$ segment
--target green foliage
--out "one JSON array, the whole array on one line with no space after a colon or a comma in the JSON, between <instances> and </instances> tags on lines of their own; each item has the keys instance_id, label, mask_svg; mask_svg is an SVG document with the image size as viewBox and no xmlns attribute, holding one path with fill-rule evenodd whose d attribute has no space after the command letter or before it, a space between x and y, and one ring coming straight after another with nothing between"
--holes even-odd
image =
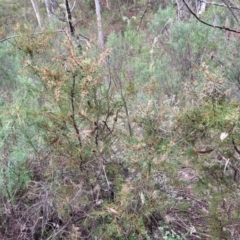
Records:
<instances>
[{"instance_id":1,"label":"green foliage","mask_svg":"<svg viewBox=\"0 0 240 240\"><path fill-rule=\"evenodd\" d=\"M19 85L17 91L12 94L10 103L5 102L2 106L1 109L2 114L0 120L2 126L0 134L0 149L2 156L2 168L0 177L1 185L1 193L9 198L18 197L19 192L24 191L32 177L32 175L29 171L29 167L28 162L33 155L33 153L37 151L39 145L36 127L33 124L30 114L30 109L27 108L36 106L36 91L30 88L31 83L23 77L19 75L17 78L17 82Z\"/></svg>"},{"instance_id":2,"label":"green foliage","mask_svg":"<svg viewBox=\"0 0 240 240\"><path fill-rule=\"evenodd\" d=\"M6 165L2 168L0 176L1 181L0 186L1 191L3 195L10 199L16 195L16 194L20 194L22 190L24 190L28 185L31 178L28 168L26 164L27 156L23 149L18 149L14 150L11 150L14 152L11 152L7 159L4 159L4 163L2 163Z\"/></svg>"},{"instance_id":3,"label":"green foliage","mask_svg":"<svg viewBox=\"0 0 240 240\"><path fill-rule=\"evenodd\" d=\"M7 97L7 93L6 92L16 89L17 80L19 75L18 73L20 65L20 63L17 54L14 53L14 49L13 48L10 44L6 43L1 45L0 50L0 70L1 74L0 75L1 79L0 84L0 88L1 94L3 97Z\"/></svg>"},{"instance_id":4,"label":"green foliage","mask_svg":"<svg viewBox=\"0 0 240 240\"><path fill-rule=\"evenodd\" d=\"M169 25L176 19L176 12L172 4L165 9L161 9L161 7L154 16L154 18L151 24L149 24L149 27L151 31L154 35L159 34Z\"/></svg>"},{"instance_id":5,"label":"green foliage","mask_svg":"<svg viewBox=\"0 0 240 240\"><path fill-rule=\"evenodd\" d=\"M149 71L148 66L149 68L149 54L147 53L147 49L144 49L142 43L145 37L138 33L129 25L123 36L113 33L109 35L108 40L107 46L111 49L110 60L111 67L116 71L113 76L117 78L112 80L121 85L126 82L130 84L134 80L134 84L142 84L145 80L150 78ZM127 72L122 71L127 68Z\"/></svg>"},{"instance_id":6,"label":"green foliage","mask_svg":"<svg viewBox=\"0 0 240 240\"><path fill-rule=\"evenodd\" d=\"M233 59L238 59L235 42L231 40L228 47L224 34L201 24L192 18L182 19L182 12L178 12L175 5L163 0L153 4L163 7L153 14L150 1L115 1L110 10L104 9L102 16L104 33L107 39L106 48L101 54L95 46L95 28L89 27L93 22L91 15L94 11L94 3L87 1L76 4L73 12L75 27L81 25L79 32L91 38L80 52L75 45L73 37L64 32L51 30L58 26L66 26L55 17L44 22L48 29L36 33L34 24L22 24L30 19L36 20L30 4L25 2L19 10L20 18L26 20L16 24L14 16L8 19L16 37L10 39L12 44L2 41L0 51L0 88L1 92L0 107L0 152L1 156L0 187L1 204L0 217L4 219L0 227L5 239L21 238L30 239L78 239L83 238L96 239L191 239L195 234L198 239L239 239L237 227L239 220L239 193L238 184L240 179L239 162L239 129L240 113L237 70L238 63L234 63L234 70L228 72L231 83L226 80L225 64L232 67ZM201 17L211 20L211 7ZM41 17L46 16L44 4L39 4ZM64 16L59 8L55 15ZM1 27L0 35L4 36L5 28ZM19 11L15 7L10 11ZM110 85L105 83L110 79Z\"/></svg>"},{"instance_id":7,"label":"green foliage","mask_svg":"<svg viewBox=\"0 0 240 240\"><path fill-rule=\"evenodd\" d=\"M197 183L196 189L199 193L206 196L210 195L209 206L209 227L211 230L211 236L218 238L227 237L230 228L229 221L239 221L232 214L237 210L236 206L230 210L224 205L226 200L227 204L237 202L237 184L239 180L238 160L239 156L236 152L237 147L236 142L239 143L238 130L238 124L240 116L239 106L231 97L229 90L225 89L224 81L218 74L209 72L206 66L200 69L203 73L206 80L199 84L195 84L193 88L191 85L185 84L186 90L191 98L191 104L178 115L176 119L177 130L179 135L184 138L193 149L196 155L200 155L196 158L192 158L192 164L197 170L201 177ZM227 213L228 209L232 213L231 218ZM221 231L224 226L225 231Z\"/></svg>"},{"instance_id":8,"label":"green foliage","mask_svg":"<svg viewBox=\"0 0 240 240\"><path fill-rule=\"evenodd\" d=\"M163 236L162 239L167 240L183 240L186 238L183 236L181 236L174 231L172 230L168 230L170 229L166 226L164 225L160 227L159 226L160 232L161 232Z\"/></svg>"},{"instance_id":9,"label":"green foliage","mask_svg":"<svg viewBox=\"0 0 240 240\"><path fill-rule=\"evenodd\" d=\"M174 52L174 56L177 62L177 65L181 74L183 78L187 78L187 79L191 78L193 81L193 72L194 67L199 66L203 60L202 53L214 51L214 44L216 47L214 40L210 38L211 29L208 28L195 21L190 21L186 23L179 21L174 24L171 28L171 36L172 40L170 44Z\"/></svg>"},{"instance_id":10,"label":"green foliage","mask_svg":"<svg viewBox=\"0 0 240 240\"><path fill-rule=\"evenodd\" d=\"M206 66L202 67L204 68L200 68L201 71L205 71L204 74L207 79L200 83L195 82L193 83L185 83L185 91L189 93L189 96L192 96L192 105L187 105L182 113L177 120L181 122L181 130L184 135L186 139L192 139L193 142L202 141L207 138L214 139L216 135L220 136L221 131L226 131L227 128L231 129L231 127L238 123L238 108L234 101L228 100L228 97L230 93L229 90L226 90L224 80L217 74L213 73L209 73Z\"/></svg>"}]
</instances>

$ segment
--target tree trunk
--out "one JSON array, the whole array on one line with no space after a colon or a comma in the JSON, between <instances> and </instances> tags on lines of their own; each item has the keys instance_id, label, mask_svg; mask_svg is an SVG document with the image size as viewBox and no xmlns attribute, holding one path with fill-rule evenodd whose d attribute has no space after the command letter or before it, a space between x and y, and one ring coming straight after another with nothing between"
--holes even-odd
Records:
<instances>
[{"instance_id":1,"label":"tree trunk","mask_svg":"<svg viewBox=\"0 0 240 240\"><path fill-rule=\"evenodd\" d=\"M95 0L95 7L97 19L98 33L98 38L99 46L101 50L104 50L104 40L102 28L101 19L101 12L99 0Z\"/></svg>"},{"instance_id":2,"label":"tree trunk","mask_svg":"<svg viewBox=\"0 0 240 240\"><path fill-rule=\"evenodd\" d=\"M50 5L49 0L44 0L46 8L47 13L49 18L51 17L52 10L51 9L51 3Z\"/></svg>"},{"instance_id":3,"label":"tree trunk","mask_svg":"<svg viewBox=\"0 0 240 240\"><path fill-rule=\"evenodd\" d=\"M197 4L197 14L200 15L204 12L205 12L207 4L206 2L198 1Z\"/></svg>"},{"instance_id":4,"label":"tree trunk","mask_svg":"<svg viewBox=\"0 0 240 240\"><path fill-rule=\"evenodd\" d=\"M104 38L102 29L101 18L101 10L99 0L95 0L95 9L97 18L98 34L98 40L99 48L102 52L104 49ZM104 77L104 81L107 87L108 86L110 85L110 80L108 76L106 74ZM105 68L105 70L108 66L108 63L106 59L105 59L103 63L103 65Z\"/></svg>"},{"instance_id":5,"label":"tree trunk","mask_svg":"<svg viewBox=\"0 0 240 240\"><path fill-rule=\"evenodd\" d=\"M42 28L41 18L40 15L38 7L37 2L34 1L36 0L31 0L34 11L38 22L39 27Z\"/></svg>"},{"instance_id":6,"label":"tree trunk","mask_svg":"<svg viewBox=\"0 0 240 240\"><path fill-rule=\"evenodd\" d=\"M75 30L73 26L72 20L72 16L69 2L68 0L65 0L66 12L66 17L69 29L69 31L72 37L73 35L74 37L75 31Z\"/></svg>"}]
</instances>

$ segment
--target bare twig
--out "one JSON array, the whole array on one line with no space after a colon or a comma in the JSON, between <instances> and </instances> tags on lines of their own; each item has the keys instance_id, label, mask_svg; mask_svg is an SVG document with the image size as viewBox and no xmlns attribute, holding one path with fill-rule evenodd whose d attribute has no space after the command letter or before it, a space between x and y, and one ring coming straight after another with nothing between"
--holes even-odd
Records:
<instances>
[{"instance_id":1,"label":"bare twig","mask_svg":"<svg viewBox=\"0 0 240 240\"><path fill-rule=\"evenodd\" d=\"M22 36L22 34L17 34L19 35L14 35L1 39L0 42L8 41L8 40ZM33 35L38 35L46 33L42 31L40 32L32 33L29 35L35 36ZM54 32L66 32L63 30L57 30Z\"/></svg>"},{"instance_id":2,"label":"bare twig","mask_svg":"<svg viewBox=\"0 0 240 240\"><path fill-rule=\"evenodd\" d=\"M182 8L184 4L182 3L180 6L180 1L178 0L176 0L177 7L178 11L177 9L178 15L178 20L180 20L180 11Z\"/></svg>"},{"instance_id":3,"label":"bare twig","mask_svg":"<svg viewBox=\"0 0 240 240\"><path fill-rule=\"evenodd\" d=\"M111 183L108 179L105 169L105 167L103 164L102 166L104 174L108 187L108 189L111 189Z\"/></svg>"},{"instance_id":4,"label":"bare twig","mask_svg":"<svg viewBox=\"0 0 240 240\"><path fill-rule=\"evenodd\" d=\"M230 161L229 157L228 159L224 158L225 162L226 161L223 172L225 175L227 167Z\"/></svg>"},{"instance_id":5,"label":"bare twig","mask_svg":"<svg viewBox=\"0 0 240 240\"><path fill-rule=\"evenodd\" d=\"M150 5L149 4L148 2L147 6L144 11L141 17L139 25L137 31L139 31L144 17Z\"/></svg>"},{"instance_id":6,"label":"bare twig","mask_svg":"<svg viewBox=\"0 0 240 240\"><path fill-rule=\"evenodd\" d=\"M239 25L239 21L235 14L227 2L227 0L222 0L233 16Z\"/></svg>"},{"instance_id":7,"label":"bare twig","mask_svg":"<svg viewBox=\"0 0 240 240\"><path fill-rule=\"evenodd\" d=\"M240 34L240 31L235 30L224 26L216 26L206 22L199 18L195 12L191 9L186 1L187 0L183 0L184 3L187 8L190 12L197 20L205 25L210 26L208 27L216 28L222 30L228 31L230 32L234 32Z\"/></svg>"},{"instance_id":8,"label":"bare twig","mask_svg":"<svg viewBox=\"0 0 240 240\"><path fill-rule=\"evenodd\" d=\"M76 2L75 0L72 7L70 10L72 12L75 6Z\"/></svg>"},{"instance_id":9,"label":"bare twig","mask_svg":"<svg viewBox=\"0 0 240 240\"><path fill-rule=\"evenodd\" d=\"M51 240L55 238L58 234L62 233L72 222L72 218L71 218L64 224L65 225L61 227L58 231L54 232L54 234L52 234L49 238L48 236L47 240Z\"/></svg>"},{"instance_id":10,"label":"bare twig","mask_svg":"<svg viewBox=\"0 0 240 240\"><path fill-rule=\"evenodd\" d=\"M221 4L221 3L214 2L210 2L202 0L201 1L209 5L214 5L218 7L228 7L224 4L226 3ZM236 7L237 6L228 5L229 8L237 10L240 10L240 8ZM224 0L222 1L224 2Z\"/></svg>"},{"instance_id":11,"label":"bare twig","mask_svg":"<svg viewBox=\"0 0 240 240\"><path fill-rule=\"evenodd\" d=\"M72 112L71 116L73 124L73 126L76 132L79 144L80 148L82 144L81 140L80 133L80 132L76 123L75 116L75 108L74 104L75 98L75 84L76 80L74 76L73 75L73 79L71 93L71 102Z\"/></svg>"},{"instance_id":12,"label":"bare twig","mask_svg":"<svg viewBox=\"0 0 240 240\"><path fill-rule=\"evenodd\" d=\"M234 140L232 136L232 143L234 147L234 148L238 154L240 154L240 150L238 149Z\"/></svg>"}]
</instances>

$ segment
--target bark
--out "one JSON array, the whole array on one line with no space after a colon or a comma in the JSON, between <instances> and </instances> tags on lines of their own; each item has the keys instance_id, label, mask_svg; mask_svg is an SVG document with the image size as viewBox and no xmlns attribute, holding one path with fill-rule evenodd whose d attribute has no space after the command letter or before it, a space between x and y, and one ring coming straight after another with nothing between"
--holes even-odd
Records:
<instances>
[{"instance_id":1,"label":"bark","mask_svg":"<svg viewBox=\"0 0 240 240\"><path fill-rule=\"evenodd\" d=\"M106 6L108 10L112 10L111 9L110 5L109 0L106 0Z\"/></svg>"},{"instance_id":2,"label":"bark","mask_svg":"<svg viewBox=\"0 0 240 240\"><path fill-rule=\"evenodd\" d=\"M205 12L207 4L207 3L202 1L198 1L198 7L197 11L198 15L200 15L204 12Z\"/></svg>"},{"instance_id":3,"label":"bark","mask_svg":"<svg viewBox=\"0 0 240 240\"><path fill-rule=\"evenodd\" d=\"M74 37L75 31L75 30L73 26L72 20L72 16L69 2L68 0L65 0L66 12L66 17L69 29L69 31L72 37L73 35Z\"/></svg>"},{"instance_id":4,"label":"bark","mask_svg":"<svg viewBox=\"0 0 240 240\"><path fill-rule=\"evenodd\" d=\"M49 18L51 17L51 12L52 14L51 7L51 2L50 4L49 0L44 0L46 8L47 13Z\"/></svg>"},{"instance_id":5,"label":"bark","mask_svg":"<svg viewBox=\"0 0 240 240\"><path fill-rule=\"evenodd\" d=\"M180 20L180 15L181 9L183 5L180 1L181 0L175 0L177 5L177 10L178 20Z\"/></svg>"},{"instance_id":6,"label":"bark","mask_svg":"<svg viewBox=\"0 0 240 240\"><path fill-rule=\"evenodd\" d=\"M41 16L40 15L37 3L35 0L31 0L34 11L36 16L39 27L42 28Z\"/></svg>"},{"instance_id":7,"label":"bark","mask_svg":"<svg viewBox=\"0 0 240 240\"><path fill-rule=\"evenodd\" d=\"M97 19L98 33L98 38L99 46L101 50L104 50L104 38L102 29L101 18L101 10L99 0L95 0L95 7Z\"/></svg>"},{"instance_id":8,"label":"bark","mask_svg":"<svg viewBox=\"0 0 240 240\"><path fill-rule=\"evenodd\" d=\"M104 37L102 28L101 17L101 11L100 4L99 0L95 0L95 9L97 18L98 34L98 40L99 48L102 52L104 49ZM104 81L107 87L108 86L109 88L110 84L110 80L108 76L106 74L104 77ZM106 69L108 68L108 64L107 59L105 59L103 65L105 68Z\"/></svg>"}]
</instances>

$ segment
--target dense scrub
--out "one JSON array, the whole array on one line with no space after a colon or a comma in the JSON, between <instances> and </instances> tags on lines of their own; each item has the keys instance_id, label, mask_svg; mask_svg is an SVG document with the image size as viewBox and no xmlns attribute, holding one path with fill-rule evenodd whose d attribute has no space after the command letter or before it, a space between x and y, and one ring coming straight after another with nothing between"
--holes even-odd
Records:
<instances>
[{"instance_id":1,"label":"dense scrub","mask_svg":"<svg viewBox=\"0 0 240 240\"><path fill-rule=\"evenodd\" d=\"M105 35L105 49L100 51L95 42L97 29L89 27L96 21L91 17L95 10L90 1L76 5L82 15L81 23L82 31L93 39L76 43L76 38L65 30L55 31L63 25L55 19L45 23L48 27L36 33L33 26L23 21L33 17L30 12L25 12L27 4L19 6L21 19L18 23L14 17L9 19L16 35L0 44L0 89L1 93L0 102L0 150L1 154L0 187L0 239L7 239L190 239L238 239L240 235L239 202L240 161L239 132L240 115L237 40L227 39L224 33L203 25L194 18L177 14L176 6L164 1L149 2L141 1L112 1L111 9L103 8L102 16ZM205 14L206 19L210 20L213 11L211 7ZM223 21L226 12L222 9L219 21ZM6 30L2 27L0 34L4 35ZM59 8L58 16L63 16ZM39 5L42 12L45 6Z\"/></svg>"}]
</instances>

